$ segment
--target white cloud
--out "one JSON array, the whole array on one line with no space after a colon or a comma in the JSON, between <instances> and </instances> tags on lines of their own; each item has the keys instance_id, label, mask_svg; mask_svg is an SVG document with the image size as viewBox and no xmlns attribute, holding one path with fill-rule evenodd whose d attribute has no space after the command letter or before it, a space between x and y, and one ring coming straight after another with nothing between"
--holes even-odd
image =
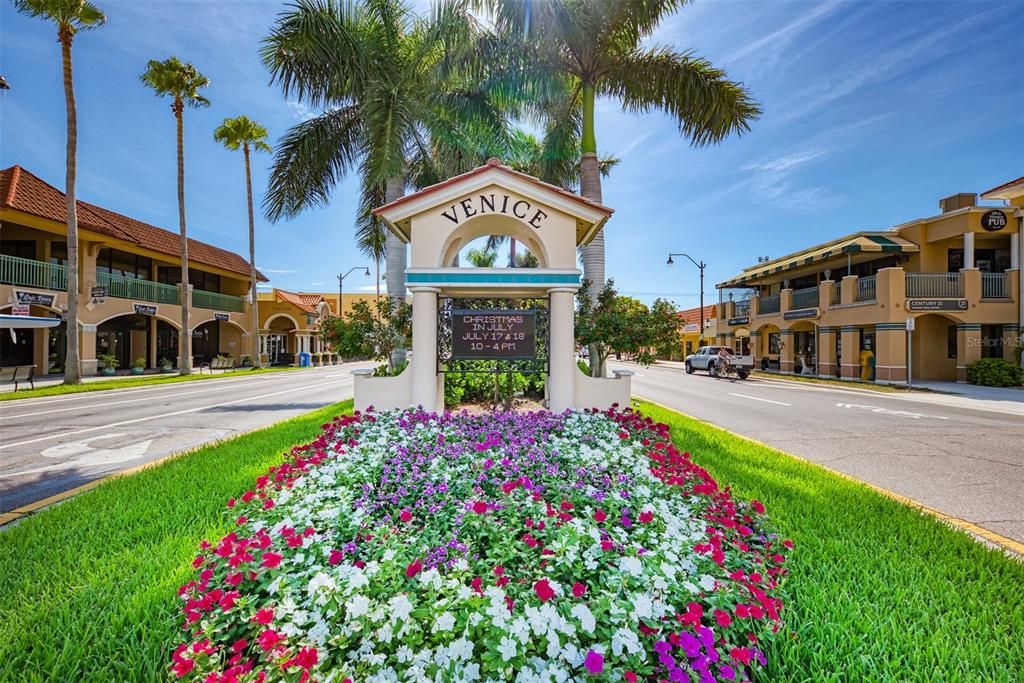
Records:
<instances>
[{"instance_id":1,"label":"white cloud","mask_svg":"<svg viewBox=\"0 0 1024 683\"><path fill-rule=\"evenodd\" d=\"M264 273L277 274L289 274L298 272L298 269L283 269L265 268L258 265L257 269Z\"/></svg>"},{"instance_id":2,"label":"white cloud","mask_svg":"<svg viewBox=\"0 0 1024 683\"><path fill-rule=\"evenodd\" d=\"M806 187L799 187L793 177L799 170L811 162L828 154L830 150L823 148L813 148L787 154L782 156L766 159L745 165L742 169L752 173L749 182L751 195L756 201L774 204L783 208L797 210L815 210L834 205L841 198L825 187L815 185Z\"/></svg>"},{"instance_id":3,"label":"white cloud","mask_svg":"<svg viewBox=\"0 0 1024 683\"><path fill-rule=\"evenodd\" d=\"M834 12L842 6L843 2L830 2L817 5L811 11L801 14L795 19L773 32L763 36L744 45L724 58L725 63L735 62L753 54L762 62L776 58L790 43L796 37ZM763 52L764 48L768 48L768 55ZM771 11L778 11L774 6Z\"/></svg>"},{"instance_id":4,"label":"white cloud","mask_svg":"<svg viewBox=\"0 0 1024 683\"><path fill-rule=\"evenodd\" d=\"M305 121L310 119L317 115L317 112L316 112L304 103L296 100L290 100L286 103L293 117L298 120Z\"/></svg>"}]
</instances>

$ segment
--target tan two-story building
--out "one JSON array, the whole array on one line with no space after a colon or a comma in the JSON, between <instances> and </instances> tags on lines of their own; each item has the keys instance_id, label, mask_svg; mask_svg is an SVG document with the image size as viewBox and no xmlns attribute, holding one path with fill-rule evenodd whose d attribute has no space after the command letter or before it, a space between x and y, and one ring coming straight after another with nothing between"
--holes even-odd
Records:
<instances>
[{"instance_id":1,"label":"tan two-story building","mask_svg":"<svg viewBox=\"0 0 1024 683\"><path fill-rule=\"evenodd\" d=\"M965 381L967 365L983 357L1019 358L1022 314L1021 264L1022 256L1021 222L1024 217L1024 177L982 193L983 200L1003 200L1002 206L977 206L977 194L957 194L939 201L941 213L881 231L858 232L754 266L717 285L722 294L717 313L719 342L753 353L761 367L792 373L896 383L907 381L908 355L913 379Z\"/></svg>"},{"instance_id":2,"label":"tan two-story building","mask_svg":"<svg viewBox=\"0 0 1024 683\"><path fill-rule=\"evenodd\" d=\"M179 235L83 201L78 201L80 324L80 344L83 374L96 374L98 356L111 355L123 369L139 358L147 368L155 368L165 360L179 366L178 336L181 328L181 299L191 295L192 356L199 363L222 353L240 360L252 354L253 341L249 310L249 263L239 255L195 240L189 240L189 292L181 291ZM27 305L32 315L62 318L67 310L67 242L65 194L20 166L0 170L0 311L24 310ZM67 325L63 322L55 328L17 330L14 340L6 332L0 339L0 365L36 365L38 374L63 372Z\"/></svg>"}]
</instances>

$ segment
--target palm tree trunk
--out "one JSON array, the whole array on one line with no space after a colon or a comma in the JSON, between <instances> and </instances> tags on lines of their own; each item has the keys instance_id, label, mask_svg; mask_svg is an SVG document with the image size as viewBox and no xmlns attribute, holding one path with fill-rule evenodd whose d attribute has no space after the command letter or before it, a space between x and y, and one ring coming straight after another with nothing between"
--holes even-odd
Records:
<instances>
[{"instance_id":1,"label":"palm tree trunk","mask_svg":"<svg viewBox=\"0 0 1024 683\"><path fill-rule=\"evenodd\" d=\"M77 147L77 117L73 83L71 48L73 36L70 32L59 30L58 34L61 45L63 68L63 77L67 116L66 183L65 187L67 222L67 250L68 260L66 289L68 309L65 322L66 338L66 350L64 368L64 384L81 384L81 372L79 340L79 245L77 224L76 197Z\"/></svg>"},{"instance_id":2,"label":"palm tree trunk","mask_svg":"<svg viewBox=\"0 0 1024 683\"><path fill-rule=\"evenodd\" d=\"M407 246L388 229L386 236L385 248L386 258L386 276L388 296L397 303L406 300L406 289L405 274L407 258ZM389 203L396 200L404 195L405 185L403 178L393 178L386 181L385 194L385 202ZM404 344L395 348L391 355L392 366L396 367L404 363L406 359L406 349Z\"/></svg>"},{"instance_id":3,"label":"palm tree trunk","mask_svg":"<svg viewBox=\"0 0 1024 683\"><path fill-rule=\"evenodd\" d=\"M252 359L253 367L260 368L261 362L259 345L260 339L258 312L257 285L255 261L255 240L254 217L250 160L250 149L247 142L243 147L245 163L246 182L248 209L249 231L249 245L251 313L252 337Z\"/></svg>"},{"instance_id":4,"label":"palm tree trunk","mask_svg":"<svg viewBox=\"0 0 1024 683\"><path fill-rule=\"evenodd\" d=\"M600 167L597 154L594 119L595 99L595 90L593 84L583 83L583 94L582 157L580 163L580 187L582 196L598 203L602 202ZM589 282L592 302L596 305L598 296L605 284L605 258L604 237L603 229L598 232L590 243L582 248L583 272L584 279ZM600 360L596 345L590 345L589 350L591 373L593 377L603 377L606 373L605 363Z\"/></svg>"},{"instance_id":5,"label":"palm tree trunk","mask_svg":"<svg viewBox=\"0 0 1024 683\"><path fill-rule=\"evenodd\" d=\"M509 261L509 268L516 268L516 240L510 236Z\"/></svg>"},{"instance_id":6,"label":"palm tree trunk","mask_svg":"<svg viewBox=\"0 0 1024 683\"><path fill-rule=\"evenodd\" d=\"M190 375L192 370L190 313L191 297L189 282L189 266L187 232L185 213L183 131L183 103L180 98L176 98L173 107L176 120L177 154L177 187L179 219L181 261L181 302L182 324L179 336L179 352L181 356L180 375Z\"/></svg>"},{"instance_id":7,"label":"palm tree trunk","mask_svg":"<svg viewBox=\"0 0 1024 683\"><path fill-rule=\"evenodd\" d=\"M381 280L380 275L380 268L381 262L380 258L375 258L375 272L376 294L376 302L379 307L381 292L380 284ZM341 307L341 302L339 302L339 316L342 316Z\"/></svg>"}]
</instances>

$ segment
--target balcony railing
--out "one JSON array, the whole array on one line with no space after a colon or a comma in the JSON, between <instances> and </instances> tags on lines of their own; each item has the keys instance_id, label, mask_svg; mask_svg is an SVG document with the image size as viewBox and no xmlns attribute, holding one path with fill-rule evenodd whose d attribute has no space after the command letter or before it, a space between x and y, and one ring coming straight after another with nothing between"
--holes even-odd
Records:
<instances>
[{"instance_id":1,"label":"balcony railing","mask_svg":"<svg viewBox=\"0 0 1024 683\"><path fill-rule=\"evenodd\" d=\"M837 306L841 304L841 292L842 290L840 282L834 282L832 289L832 300L830 305Z\"/></svg>"},{"instance_id":2,"label":"balcony railing","mask_svg":"<svg viewBox=\"0 0 1024 683\"><path fill-rule=\"evenodd\" d=\"M920 297L957 298L961 296L962 289L960 273L944 273L906 273L905 277L907 297L912 298Z\"/></svg>"},{"instance_id":3,"label":"balcony railing","mask_svg":"<svg viewBox=\"0 0 1024 683\"><path fill-rule=\"evenodd\" d=\"M750 312L750 300L743 300L735 302L734 313L736 317L744 317L749 316Z\"/></svg>"},{"instance_id":4,"label":"balcony railing","mask_svg":"<svg viewBox=\"0 0 1024 683\"><path fill-rule=\"evenodd\" d=\"M158 303L175 304L180 304L179 287L142 279L131 278L104 272L97 272L97 282L106 288L106 294L110 297L134 299Z\"/></svg>"},{"instance_id":5,"label":"balcony railing","mask_svg":"<svg viewBox=\"0 0 1024 683\"><path fill-rule=\"evenodd\" d=\"M982 272L982 299L998 299L1007 298L1008 286L1006 273L988 273Z\"/></svg>"},{"instance_id":6,"label":"balcony railing","mask_svg":"<svg viewBox=\"0 0 1024 683\"><path fill-rule=\"evenodd\" d=\"M811 287L792 291L792 299L791 306L793 309L814 308L818 306L819 302L819 287Z\"/></svg>"},{"instance_id":7,"label":"balcony railing","mask_svg":"<svg viewBox=\"0 0 1024 683\"><path fill-rule=\"evenodd\" d=\"M67 287L67 270L65 266L29 259L5 255L0 255L0 284L19 285L61 291L65 291Z\"/></svg>"},{"instance_id":8,"label":"balcony railing","mask_svg":"<svg viewBox=\"0 0 1024 683\"><path fill-rule=\"evenodd\" d=\"M759 297L758 311L760 315L778 313L780 310L780 295L776 294L776 295L763 296Z\"/></svg>"},{"instance_id":9,"label":"balcony railing","mask_svg":"<svg viewBox=\"0 0 1024 683\"><path fill-rule=\"evenodd\" d=\"M876 276L871 276L859 277L857 280L857 287L856 302L876 301Z\"/></svg>"},{"instance_id":10,"label":"balcony railing","mask_svg":"<svg viewBox=\"0 0 1024 683\"><path fill-rule=\"evenodd\" d=\"M244 299L241 297L212 292L201 290L193 290L192 297L192 305L197 308L202 308L232 312L242 312L244 309Z\"/></svg>"}]
</instances>

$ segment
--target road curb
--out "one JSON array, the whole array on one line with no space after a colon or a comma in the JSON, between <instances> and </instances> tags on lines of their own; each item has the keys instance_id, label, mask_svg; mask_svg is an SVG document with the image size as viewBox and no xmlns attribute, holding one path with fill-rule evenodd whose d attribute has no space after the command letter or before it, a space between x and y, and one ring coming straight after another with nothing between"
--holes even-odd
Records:
<instances>
[{"instance_id":1,"label":"road curb","mask_svg":"<svg viewBox=\"0 0 1024 683\"><path fill-rule=\"evenodd\" d=\"M843 479L863 485L877 493L918 511L925 513L952 527L965 532L975 538L1014 554L1018 560L1024 560L1024 543L1009 538L965 520L947 514L913 499L891 491L805 458L787 452L761 441L711 423L679 410L650 399L634 394L635 398L663 409L709 425L738 438L760 446L797 461L817 467Z\"/></svg>"}]
</instances>

